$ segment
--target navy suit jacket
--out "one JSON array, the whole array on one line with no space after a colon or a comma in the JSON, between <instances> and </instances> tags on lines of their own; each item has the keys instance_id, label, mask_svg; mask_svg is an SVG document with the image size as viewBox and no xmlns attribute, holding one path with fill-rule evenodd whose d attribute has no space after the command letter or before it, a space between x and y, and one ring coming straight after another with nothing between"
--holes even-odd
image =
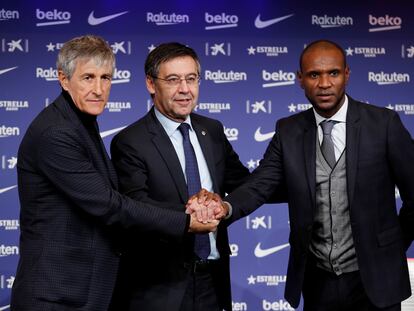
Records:
<instances>
[{"instance_id":1,"label":"navy suit jacket","mask_svg":"<svg viewBox=\"0 0 414 311\"><path fill-rule=\"evenodd\" d=\"M111 144L111 153L113 162L119 177L121 191L134 199L149 202L165 201L171 203L170 207L183 211L183 206L188 200L187 187L182 169L174 148L169 138L152 109L148 114L116 135ZM179 310L189 279L190 269L185 263L190 262L193 255L193 236L183 242L170 242L156 235L131 237L128 243L126 253L121 262L121 268L124 273L123 288L125 302L133 301L136 310L169 310L174 311ZM241 184L249 172L242 164L224 134L222 124L218 121L195 114L191 114L191 120L207 163L215 192L223 196ZM231 310L230 280L229 273L229 249L226 225L222 222L219 226L217 236L217 246L220 253L219 268L213 276L216 289L221 307L226 310ZM144 251L136 255L134 250L137 245Z\"/></svg>"},{"instance_id":2,"label":"navy suit jacket","mask_svg":"<svg viewBox=\"0 0 414 311\"><path fill-rule=\"evenodd\" d=\"M93 141L76 113L70 106L71 99L65 91L53 103L42 111L29 126L20 146L18 156L18 182L21 207L20 220L21 227L20 246L20 258L12 292L11 309L19 311L79 310L77 311L107 310L109 305L115 283L119 261L119 244L117 240L117 227L130 228L146 234L156 232L167 238L182 240L189 219L184 213L155 207L147 204L137 202L117 192L117 177L100 138L101 151Z\"/></svg>"},{"instance_id":3,"label":"navy suit jacket","mask_svg":"<svg viewBox=\"0 0 414 311\"><path fill-rule=\"evenodd\" d=\"M376 306L383 307L397 303L409 297L411 293L405 251L413 239L414 229L414 147L413 140L395 112L349 99L346 126L346 161L347 187L352 231L361 278L368 297ZM315 190L316 186L316 144L317 130L313 109L277 121L276 132L265 153L264 158L245 184L226 198L233 206L233 221L250 213L266 201L275 190L282 185L287 188L290 224L290 250L285 297L294 308L298 306L300 298L313 223L313 213L316 208ZM403 204L399 214L397 214L395 198L395 186L398 186Z\"/></svg>"}]
</instances>

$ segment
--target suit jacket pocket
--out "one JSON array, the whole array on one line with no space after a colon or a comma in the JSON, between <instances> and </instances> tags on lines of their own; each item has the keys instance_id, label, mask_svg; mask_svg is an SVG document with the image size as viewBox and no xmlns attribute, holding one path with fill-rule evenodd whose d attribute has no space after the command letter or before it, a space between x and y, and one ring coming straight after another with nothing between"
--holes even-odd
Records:
<instances>
[{"instance_id":1,"label":"suit jacket pocket","mask_svg":"<svg viewBox=\"0 0 414 311\"><path fill-rule=\"evenodd\" d=\"M377 236L378 245L381 247L389 245L397 241L402 241L402 235L400 227L396 226L395 226L379 233Z\"/></svg>"},{"instance_id":2,"label":"suit jacket pocket","mask_svg":"<svg viewBox=\"0 0 414 311\"><path fill-rule=\"evenodd\" d=\"M45 246L36 268L36 272L37 276L34 291L35 295L38 299L75 307L82 307L87 301L89 290L89 286L91 278L93 266L93 250L75 247L56 245Z\"/></svg>"}]
</instances>

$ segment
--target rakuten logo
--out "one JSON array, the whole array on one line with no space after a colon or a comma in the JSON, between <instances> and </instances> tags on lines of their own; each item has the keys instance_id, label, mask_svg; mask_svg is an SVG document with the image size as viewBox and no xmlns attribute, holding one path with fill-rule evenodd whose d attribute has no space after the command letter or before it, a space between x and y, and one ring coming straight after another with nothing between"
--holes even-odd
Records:
<instances>
[{"instance_id":1,"label":"rakuten logo","mask_svg":"<svg viewBox=\"0 0 414 311\"><path fill-rule=\"evenodd\" d=\"M0 10L0 21L4 21L14 19L19 19L19 11L15 10L11 11L12 10L5 10L4 8Z\"/></svg>"},{"instance_id":2,"label":"rakuten logo","mask_svg":"<svg viewBox=\"0 0 414 311\"><path fill-rule=\"evenodd\" d=\"M46 80L47 81L57 81L58 79L58 71L52 67L45 69L38 67L36 69L36 78L42 78Z\"/></svg>"},{"instance_id":3,"label":"rakuten logo","mask_svg":"<svg viewBox=\"0 0 414 311\"><path fill-rule=\"evenodd\" d=\"M112 79L112 84L126 83L130 83L131 73L129 70L119 70L116 68L115 68Z\"/></svg>"},{"instance_id":4,"label":"rakuten logo","mask_svg":"<svg viewBox=\"0 0 414 311\"><path fill-rule=\"evenodd\" d=\"M155 23L157 26L174 25L182 23L189 23L189 16L187 15L182 15L174 13L168 15L161 12L156 14L155 14L151 12L147 12L147 22Z\"/></svg>"},{"instance_id":5,"label":"rakuten logo","mask_svg":"<svg viewBox=\"0 0 414 311\"><path fill-rule=\"evenodd\" d=\"M392 30L401 29L402 23L402 18L397 16L396 17L388 16L390 15L385 15L385 17L376 17L370 14L369 17L369 24L376 27L370 28L369 27L369 32L387 31Z\"/></svg>"},{"instance_id":6,"label":"rakuten logo","mask_svg":"<svg viewBox=\"0 0 414 311\"><path fill-rule=\"evenodd\" d=\"M267 72L266 70L262 70L262 77L265 82L267 83L263 83L262 86L263 88L274 87L289 85L293 85L295 82L295 73L293 72L285 72L281 70L280 70L276 72ZM266 82L268 81L275 81L273 82Z\"/></svg>"},{"instance_id":7,"label":"rakuten logo","mask_svg":"<svg viewBox=\"0 0 414 311\"><path fill-rule=\"evenodd\" d=\"M1 245L0 246L0 257L3 257L13 255L19 255L19 250L18 246L8 246L3 244Z\"/></svg>"},{"instance_id":8,"label":"rakuten logo","mask_svg":"<svg viewBox=\"0 0 414 311\"><path fill-rule=\"evenodd\" d=\"M270 310L277 310L275 311L284 310L294 310L287 301L281 299L278 301L272 302L265 300L262 301L262 304L263 310L267 311Z\"/></svg>"},{"instance_id":9,"label":"rakuten logo","mask_svg":"<svg viewBox=\"0 0 414 311\"><path fill-rule=\"evenodd\" d=\"M331 16L327 16L327 15L322 16L312 15L312 25L317 25L321 27L322 28L330 28L347 26L351 26L353 25L353 21L352 17Z\"/></svg>"},{"instance_id":10,"label":"rakuten logo","mask_svg":"<svg viewBox=\"0 0 414 311\"><path fill-rule=\"evenodd\" d=\"M213 30L226 28L230 28L237 27L238 25L238 16L234 15L228 15L224 13L222 13L218 15L212 15L207 12L205 14L205 22L208 24L213 24L208 26L207 27L206 25L205 30Z\"/></svg>"},{"instance_id":11,"label":"rakuten logo","mask_svg":"<svg viewBox=\"0 0 414 311\"><path fill-rule=\"evenodd\" d=\"M19 136L20 134L20 129L17 127L8 127L4 125L3 125L1 126L0 127L0 138L3 138L13 136Z\"/></svg>"},{"instance_id":12,"label":"rakuten logo","mask_svg":"<svg viewBox=\"0 0 414 311\"><path fill-rule=\"evenodd\" d=\"M214 82L215 83L228 83L242 81L246 81L247 79L247 73L245 72L234 72L236 71L222 72L221 70L215 71L206 70L205 73L205 80L209 80Z\"/></svg>"},{"instance_id":13,"label":"rakuten logo","mask_svg":"<svg viewBox=\"0 0 414 311\"><path fill-rule=\"evenodd\" d=\"M36 18L39 20L46 20L46 22L39 22L35 25L39 27L44 26L58 25L65 24L69 24L70 22L71 17L71 13L67 11L59 11L55 9L51 11L43 11L39 9L36 9Z\"/></svg>"},{"instance_id":14,"label":"rakuten logo","mask_svg":"<svg viewBox=\"0 0 414 311\"><path fill-rule=\"evenodd\" d=\"M379 85L400 84L398 83L409 83L410 81L410 75L407 73L399 73L395 72L391 73L385 73L382 71L378 73L372 72L368 72L368 81L377 83Z\"/></svg>"}]
</instances>

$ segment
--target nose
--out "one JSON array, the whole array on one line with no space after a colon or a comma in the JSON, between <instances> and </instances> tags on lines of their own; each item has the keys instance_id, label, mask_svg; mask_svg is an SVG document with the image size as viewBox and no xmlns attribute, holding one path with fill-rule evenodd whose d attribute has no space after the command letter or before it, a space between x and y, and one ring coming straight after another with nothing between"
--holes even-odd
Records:
<instances>
[{"instance_id":1,"label":"nose","mask_svg":"<svg viewBox=\"0 0 414 311\"><path fill-rule=\"evenodd\" d=\"M100 96L102 93L102 81L100 79L96 79L96 80L93 87L93 91L96 95Z\"/></svg>"},{"instance_id":2,"label":"nose","mask_svg":"<svg viewBox=\"0 0 414 311\"><path fill-rule=\"evenodd\" d=\"M328 75L324 75L324 74L320 76L319 81L319 87L322 88L328 88L332 85L331 83L330 76Z\"/></svg>"},{"instance_id":3,"label":"nose","mask_svg":"<svg viewBox=\"0 0 414 311\"><path fill-rule=\"evenodd\" d=\"M180 81L179 88L179 92L182 93L187 93L189 92L189 88L186 80L185 79L181 79Z\"/></svg>"}]
</instances>

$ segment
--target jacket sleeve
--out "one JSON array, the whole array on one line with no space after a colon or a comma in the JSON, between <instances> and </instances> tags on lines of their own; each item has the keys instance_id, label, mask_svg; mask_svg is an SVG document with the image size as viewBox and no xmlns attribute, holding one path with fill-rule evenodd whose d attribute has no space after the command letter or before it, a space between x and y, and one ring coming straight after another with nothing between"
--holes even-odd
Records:
<instances>
[{"instance_id":1,"label":"jacket sleeve","mask_svg":"<svg viewBox=\"0 0 414 311\"><path fill-rule=\"evenodd\" d=\"M73 206L82 210L106 225L116 225L125 228L131 228L143 232L156 232L172 237L181 238L184 234L188 225L188 216L183 213L162 208L153 205L135 201L122 195L112 188L108 181L97 170L91 156L90 151L75 130L69 127L60 127L47 129L40 136L36 147L38 163L38 168L63 195L73 202Z\"/></svg>"}]
</instances>

